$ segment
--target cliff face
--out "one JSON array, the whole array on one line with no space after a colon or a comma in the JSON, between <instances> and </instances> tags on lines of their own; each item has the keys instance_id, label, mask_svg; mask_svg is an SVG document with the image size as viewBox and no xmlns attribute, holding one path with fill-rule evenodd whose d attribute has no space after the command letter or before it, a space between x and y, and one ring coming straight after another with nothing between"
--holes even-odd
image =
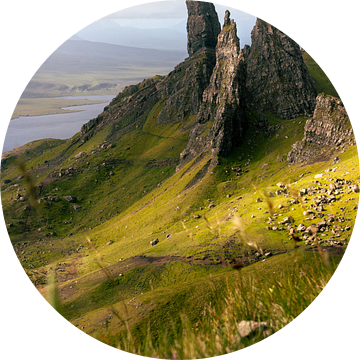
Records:
<instances>
[{"instance_id":1,"label":"cliff face","mask_svg":"<svg viewBox=\"0 0 360 360\"><path fill-rule=\"evenodd\" d=\"M196 115L201 104L203 92L209 83L213 68L215 64L215 50L202 49L188 58L180 64L168 75L164 79L158 86L158 89L166 100L157 120L158 125L166 124L173 121L184 120L189 115Z\"/></svg>"},{"instance_id":2,"label":"cliff face","mask_svg":"<svg viewBox=\"0 0 360 360\"><path fill-rule=\"evenodd\" d=\"M287 159L290 164L302 163L310 159L313 160L318 157L325 157L328 152L335 150L339 150L347 146L356 144L350 121L343 104L341 100L332 96L323 94L319 94L316 99L316 107L312 118L306 121L304 132L304 139L300 142L296 142L292 147Z\"/></svg>"},{"instance_id":3,"label":"cliff face","mask_svg":"<svg viewBox=\"0 0 360 360\"><path fill-rule=\"evenodd\" d=\"M206 48L211 49L215 49L217 42L217 38L221 30L220 24L218 18L214 5L212 3L193 1L186 1L186 5L188 10L188 18L187 25L188 41L187 48L190 56L200 50Z\"/></svg>"},{"instance_id":4,"label":"cliff face","mask_svg":"<svg viewBox=\"0 0 360 360\"><path fill-rule=\"evenodd\" d=\"M252 33L252 46L246 46L241 50L235 22L230 17L230 11L226 12L223 26L221 30L214 5L206 2L186 1L188 12L188 48L189 56L165 77L158 76L145 80L139 84L125 88L99 116L83 126L80 133L80 139L84 142L109 124L113 124L113 131L124 129L133 124L140 127L145 123L148 115L156 107L156 125L161 126L178 120L191 129L187 146L180 155L180 166L204 152L212 153L212 164L218 164L218 156L226 156L235 148L240 146L246 129L264 134L270 134L273 130L267 122L263 112L269 112L285 119L301 116L314 116L306 123L304 140L294 145L288 157L290 163L302 162L316 154L322 146L342 146L348 143L347 138L353 133L345 111L340 100L322 95L316 98L316 88L303 60L299 46L282 32L258 18ZM246 118L246 110L251 113L252 124ZM196 124L192 124L196 115Z\"/></svg>"},{"instance_id":5,"label":"cliff face","mask_svg":"<svg viewBox=\"0 0 360 360\"><path fill-rule=\"evenodd\" d=\"M245 66L244 59L240 50L240 44L234 20L230 20L230 12L226 11L223 29L219 35L216 50L216 64L210 79L209 85L205 90L202 97L203 102L198 113L196 125L190 133L189 142L186 148L180 157L182 162L190 159L204 151L211 150L215 164L218 155L223 156L228 154L234 147L239 145L243 134L243 129L245 121L245 106L244 97L245 75Z\"/></svg>"},{"instance_id":6,"label":"cliff face","mask_svg":"<svg viewBox=\"0 0 360 360\"><path fill-rule=\"evenodd\" d=\"M284 119L293 118L299 116L311 116L315 107L315 101L317 93L315 84L308 71L302 57L299 45L283 33L274 27L258 18L256 24L251 34L252 44L247 57L247 78L246 85L251 95L250 100L254 108L260 111L269 111Z\"/></svg>"}]
</instances>

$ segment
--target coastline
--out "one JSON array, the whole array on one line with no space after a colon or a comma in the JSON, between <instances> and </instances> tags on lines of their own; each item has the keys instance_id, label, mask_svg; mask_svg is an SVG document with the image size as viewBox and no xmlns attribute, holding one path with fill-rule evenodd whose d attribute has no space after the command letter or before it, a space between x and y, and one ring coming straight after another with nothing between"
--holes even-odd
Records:
<instances>
[{"instance_id":1,"label":"coastline","mask_svg":"<svg viewBox=\"0 0 360 360\"><path fill-rule=\"evenodd\" d=\"M59 114L78 112L84 110L80 110L72 109L70 110L65 108L71 107L88 105L105 103L109 101L105 100L100 100L78 99L54 98L20 98L20 99L12 115L11 120L17 119L20 117L37 116Z\"/></svg>"}]
</instances>

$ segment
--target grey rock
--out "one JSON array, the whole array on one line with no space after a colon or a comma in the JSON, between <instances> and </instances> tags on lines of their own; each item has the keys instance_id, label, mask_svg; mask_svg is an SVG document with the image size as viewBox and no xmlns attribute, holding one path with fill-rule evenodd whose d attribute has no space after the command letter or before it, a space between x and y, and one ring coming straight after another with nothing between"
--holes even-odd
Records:
<instances>
[{"instance_id":1,"label":"grey rock","mask_svg":"<svg viewBox=\"0 0 360 360\"><path fill-rule=\"evenodd\" d=\"M230 17L230 12L226 11L223 28L218 37L216 48L216 63L211 76L209 85L202 94L202 103L196 118L196 125L191 131L189 137L189 141L186 148L180 155L180 165L190 160L203 152L211 152L213 165L218 164L218 156L225 156L235 147L241 144L246 119L245 112L245 63L244 58L240 49L240 43L237 33L236 23Z\"/></svg>"},{"instance_id":2,"label":"grey rock","mask_svg":"<svg viewBox=\"0 0 360 360\"><path fill-rule=\"evenodd\" d=\"M156 240L150 241L150 245L153 246L157 244L158 244L159 240L158 239L154 239Z\"/></svg>"},{"instance_id":3,"label":"grey rock","mask_svg":"<svg viewBox=\"0 0 360 360\"><path fill-rule=\"evenodd\" d=\"M242 320L238 325L238 330L241 337L248 337L257 335L269 329L269 327L268 322L262 322L248 321Z\"/></svg>"},{"instance_id":4,"label":"grey rock","mask_svg":"<svg viewBox=\"0 0 360 360\"><path fill-rule=\"evenodd\" d=\"M77 202L77 198L74 196L72 196L68 195L70 196L65 196L64 199L65 200L68 202L72 203L76 203Z\"/></svg>"},{"instance_id":5,"label":"grey rock","mask_svg":"<svg viewBox=\"0 0 360 360\"><path fill-rule=\"evenodd\" d=\"M187 31L188 35L188 40L187 47L189 55L191 55L204 48L215 49L218 36L221 30L215 7L212 3L197 1L186 1L186 4L188 12Z\"/></svg>"},{"instance_id":6,"label":"grey rock","mask_svg":"<svg viewBox=\"0 0 360 360\"><path fill-rule=\"evenodd\" d=\"M306 230L306 226L302 224L299 224L298 229L297 227L297 231L301 231L302 232Z\"/></svg>"},{"instance_id":7,"label":"grey rock","mask_svg":"<svg viewBox=\"0 0 360 360\"><path fill-rule=\"evenodd\" d=\"M302 163L325 154L330 151L337 148L342 144L347 146L355 144L355 140L350 121L344 106L340 99L332 96L321 93L316 97L316 107L313 116L306 121L304 132L304 138L292 145L292 149L289 153L287 159L290 164Z\"/></svg>"},{"instance_id":8,"label":"grey rock","mask_svg":"<svg viewBox=\"0 0 360 360\"><path fill-rule=\"evenodd\" d=\"M269 111L285 119L294 118L298 116L311 116L315 107L315 101L317 93L314 81L313 81L303 60L299 45L279 30L262 20L258 18L251 34L252 43L247 58L247 73L246 86L251 95L250 100L252 105L256 108L262 111Z\"/></svg>"},{"instance_id":9,"label":"grey rock","mask_svg":"<svg viewBox=\"0 0 360 360\"><path fill-rule=\"evenodd\" d=\"M289 217L285 217L283 221L284 224L290 224L295 222L294 218L291 216L287 216Z\"/></svg>"},{"instance_id":10,"label":"grey rock","mask_svg":"<svg viewBox=\"0 0 360 360\"><path fill-rule=\"evenodd\" d=\"M359 186L356 184L351 187L353 188L351 188L354 193L358 193L359 191Z\"/></svg>"}]
</instances>

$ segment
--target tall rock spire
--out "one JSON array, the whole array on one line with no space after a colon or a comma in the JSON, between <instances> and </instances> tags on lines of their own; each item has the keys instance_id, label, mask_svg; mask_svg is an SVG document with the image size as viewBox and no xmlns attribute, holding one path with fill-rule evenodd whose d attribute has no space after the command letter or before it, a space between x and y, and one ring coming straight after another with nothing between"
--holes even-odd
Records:
<instances>
[{"instance_id":1,"label":"tall rock spire","mask_svg":"<svg viewBox=\"0 0 360 360\"><path fill-rule=\"evenodd\" d=\"M315 85L303 60L299 45L279 30L258 18L255 26L251 33L252 43L249 54L247 58L247 80L246 84L251 96L252 105L258 110L263 111L269 111L284 119L293 118L299 116L311 116L315 108L317 92Z\"/></svg>"},{"instance_id":2,"label":"tall rock spire","mask_svg":"<svg viewBox=\"0 0 360 360\"><path fill-rule=\"evenodd\" d=\"M182 161L186 161L196 156L205 151L211 151L213 164L217 163L218 156L223 156L228 154L234 147L239 146L242 138L245 121L245 105L244 101L245 71L245 63L240 50L240 42L237 36L236 24L234 20L230 20L230 12L226 11L223 29L219 34L216 49L216 64L213 70L209 85L205 90L203 94L203 102L197 116L197 124L190 133L188 146L180 156Z\"/></svg>"},{"instance_id":3,"label":"tall rock spire","mask_svg":"<svg viewBox=\"0 0 360 360\"><path fill-rule=\"evenodd\" d=\"M200 1L193 1L187 0L186 3L188 11L188 20L187 24L188 40L187 48L190 56L203 48L215 49L217 42L217 38L221 30L220 25L214 4Z\"/></svg>"}]
</instances>

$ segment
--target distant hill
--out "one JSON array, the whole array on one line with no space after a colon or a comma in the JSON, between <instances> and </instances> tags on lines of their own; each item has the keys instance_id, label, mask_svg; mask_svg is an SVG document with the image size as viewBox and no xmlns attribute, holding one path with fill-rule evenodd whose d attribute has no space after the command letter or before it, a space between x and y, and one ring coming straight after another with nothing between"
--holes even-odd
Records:
<instances>
[{"instance_id":1,"label":"distant hill","mask_svg":"<svg viewBox=\"0 0 360 360\"><path fill-rule=\"evenodd\" d=\"M85 90L90 95L100 94L116 94L127 85L138 82L155 74L164 75L173 70L174 66L186 58L188 54L184 51L164 51L123 46L85 41L76 36L61 45L43 64L28 85L21 97L48 97L70 95L83 95Z\"/></svg>"},{"instance_id":2,"label":"distant hill","mask_svg":"<svg viewBox=\"0 0 360 360\"><path fill-rule=\"evenodd\" d=\"M186 26L182 32L177 30L159 28L155 29L141 29L133 27L123 27L113 21L104 19L93 23L81 30L76 35L85 40L127 46L135 46L140 48L166 50L181 51L185 51L187 39L186 34Z\"/></svg>"}]
</instances>

